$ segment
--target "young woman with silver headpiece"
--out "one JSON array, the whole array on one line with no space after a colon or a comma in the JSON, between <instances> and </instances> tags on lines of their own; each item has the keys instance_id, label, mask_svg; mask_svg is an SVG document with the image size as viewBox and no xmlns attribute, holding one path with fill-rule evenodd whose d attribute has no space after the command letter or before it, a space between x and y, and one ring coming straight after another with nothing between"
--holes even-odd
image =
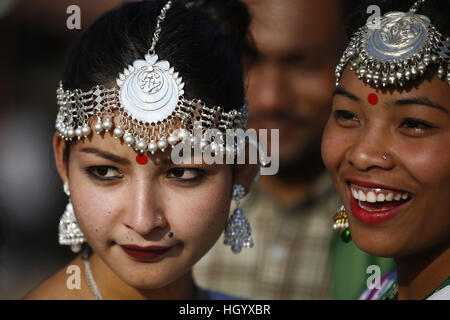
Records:
<instances>
[{"instance_id":1,"label":"young woman with silver headpiece","mask_svg":"<svg viewBox=\"0 0 450 320\"><path fill-rule=\"evenodd\" d=\"M247 45L246 38L249 19L246 7L239 0L215 1L169 1L154 0L127 4L106 14L90 27L71 54L65 76L57 91L58 113L53 143L57 168L70 200L59 224L59 244L70 246L75 253L81 251L70 264L81 269L81 287L71 291L67 286L66 266L27 295L28 299L227 299L226 295L198 288L191 274L191 267L213 246L225 228L225 242L236 253L253 245L250 227L240 207L228 218L231 199L238 201L245 195L258 171L258 165L206 164L203 160L191 162L191 155L176 163L173 159L173 149L182 144L215 154L225 150L234 156L239 150L238 144L225 145L223 138L227 129L245 128L246 112L240 55ZM215 129L216 135L206 135L207 131ZM194 136L194 129L200 130L200 137Z\"/></svg>"},{"instance_id":2,"label":"young woman with silver headpiece","mask_svg":"<svg viewBox=\"0 0 450 320\"><path fill-rule=\"evenodd\" d=\"M448 199L450 195L450 60L450 25L448 20L450 8L448 1L411 1L370 1L369 5L378 3L381 10L389 6L396 8L408 2L409 10L388 12L382 15L377 27L370 21L355 32L336 70L337 84L332 105L332 112L325 130L322 143L322 156L343 202L334 219L334 228L340 230L344 241L353 240L358 247L370 254L394 258L397 270L380 278L370 277L367 289L359 299L450 299L450 207Z\"/></svg>"}]
</instances>

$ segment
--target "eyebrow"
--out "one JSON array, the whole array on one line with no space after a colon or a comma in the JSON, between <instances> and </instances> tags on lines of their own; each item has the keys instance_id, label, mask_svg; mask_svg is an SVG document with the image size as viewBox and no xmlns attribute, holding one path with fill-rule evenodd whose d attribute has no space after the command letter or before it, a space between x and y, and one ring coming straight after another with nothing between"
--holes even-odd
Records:
<instances>
[{"instance_id":1,"label":"eyebrow","mask_svg":"<svg viewBox=\"0 0 450 320\"><path fill-rule=\"evenodd\" d=\"M94 154L105 159L115 162L119 164L128 165L132 163L126 158L120 157L111 153L95 148L84 148L80 150L82 151L81 152L89 153L90 154Z\"/></svg>"},{"instance_id":2,"label":"eyebrow","mask_svg":"<svg viewBox=\"0 0 450 320\"><path fill-rule=\"evenodd\" d=\"M342 88L343 87L338 87L333 91L332 96L339 95L345 96L346 97L352 100L359 102L361 100L358 97Z\"/></svg>"},{"instance_id":3,"label":"eyebrow","mask_svg":"<svg viewBox=\"0 0 450 320\"><path fill-rule=\"evenodd\" d=\"M419 105L421 105L437 109L446 112L444 113L449 113L449 111L444 107L435 103L431 102L428 98L424 97L419 97L417 98L403 99L395 101L395 105L401 106L414 104Z\"/></svg>"}]
</instances>

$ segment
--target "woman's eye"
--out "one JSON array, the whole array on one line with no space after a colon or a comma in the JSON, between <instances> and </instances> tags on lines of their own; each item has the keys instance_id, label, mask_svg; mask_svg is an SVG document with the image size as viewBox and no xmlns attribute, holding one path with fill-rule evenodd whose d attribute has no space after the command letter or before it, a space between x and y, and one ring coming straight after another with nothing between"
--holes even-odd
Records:
<instances>
[{"instance_id":1,"label":"woman's eye","mask_svg":"<svg viewBox=\"0 0 450 320\"><path fill-rule=\"evenodd\" d=\"M345 110L336 110L334 113L334 117L338 123L345 125L353 124L354 122L358 122L359 120L355 114L349 111Z\"/></svg>"},{"instance_id":2,"label":"woman's eye","mask_svg":"<svg viewBox=\"0 0 450 320\"><path fill-rule=\"evenodd\" d=\"M108 180L116 180L122 178L122 176L117 168L106 166L92 166L94 167L90 167L86 170L89 175L97 179L105 181Z\"/></svg>"},{"instance_id":3,"label":"woman's eye","mask_svg":"<svg viewBox=\"0 0 450 320\"><path fill-rule=\"evenodd\" d=\"M408 129L408 133L411 133L415 135L421 135L425 134L431 130L435 128L435 127L421 120L412 118L407 118L402 121L400 128Z\"/></svg>"},{"instance_id":4,"label":"woman's eye","mask_svg":"<svg viewBox=\"0 0 450 320\"><path fill-rule=\"evenodd\" d=\"M198 180L202 178L205 174L203 170L195 168L173 168L168 171L167 178L183 182L193 182Z\"/></svg>"}]
</instances>

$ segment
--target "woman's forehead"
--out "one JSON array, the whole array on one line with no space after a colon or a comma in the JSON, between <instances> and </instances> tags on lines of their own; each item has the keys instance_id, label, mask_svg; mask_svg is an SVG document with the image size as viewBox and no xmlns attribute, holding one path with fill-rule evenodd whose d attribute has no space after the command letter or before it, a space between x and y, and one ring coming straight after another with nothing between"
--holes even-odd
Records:
<instances>
[{"instance_id":1,"label":"woman's forehead","mask_svg":"<svg viewBox=\"0 0 450 320\"><path fill-rule=\"evenodd\" d=\"M377 88L364 82L352 71L347 67L344 72L339 86L349 92L358 97L359 99L367 101L367 99L371 94L375 94L379 100L393 100L403 99L406 97L424 97L428 98L436 103L448 108L448 104L450 100L450 87L443 81L431 70L427 70L427 71L422 78L412 81L403 87L395 87Z\"/></svg>"}]
</instances>

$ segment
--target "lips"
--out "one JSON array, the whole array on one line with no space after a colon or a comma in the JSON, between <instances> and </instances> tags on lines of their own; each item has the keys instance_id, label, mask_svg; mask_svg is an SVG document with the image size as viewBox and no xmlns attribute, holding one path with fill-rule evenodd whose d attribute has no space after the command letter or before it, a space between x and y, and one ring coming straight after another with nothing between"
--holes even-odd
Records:
<instances>
[{"instance_id":1,"label":"lips","mask_svg":"<svg viewBox=\"0 0 450 320\"><path fill-rule=\"evenodd\" d=\"M371 225L383 223L393 218L406 209L410 202L413 196L410 192L374 183L361 181L359 180L347 179L348 184L351 197L351 209L354 217L360 222Z\"/></svg>"},{"instance_id":2,"label":"lips","mask_svg":"<svg viewBox=\"0 0 450 320\"><path fill-rule=\"evenodd\" d=\"M129 244L124 245L120 245L124 252L136 260L149 261L155 260L163 256L171 247L166 247L152 246L142 247L135 245Z\"/></svg>"}]
</instances>

